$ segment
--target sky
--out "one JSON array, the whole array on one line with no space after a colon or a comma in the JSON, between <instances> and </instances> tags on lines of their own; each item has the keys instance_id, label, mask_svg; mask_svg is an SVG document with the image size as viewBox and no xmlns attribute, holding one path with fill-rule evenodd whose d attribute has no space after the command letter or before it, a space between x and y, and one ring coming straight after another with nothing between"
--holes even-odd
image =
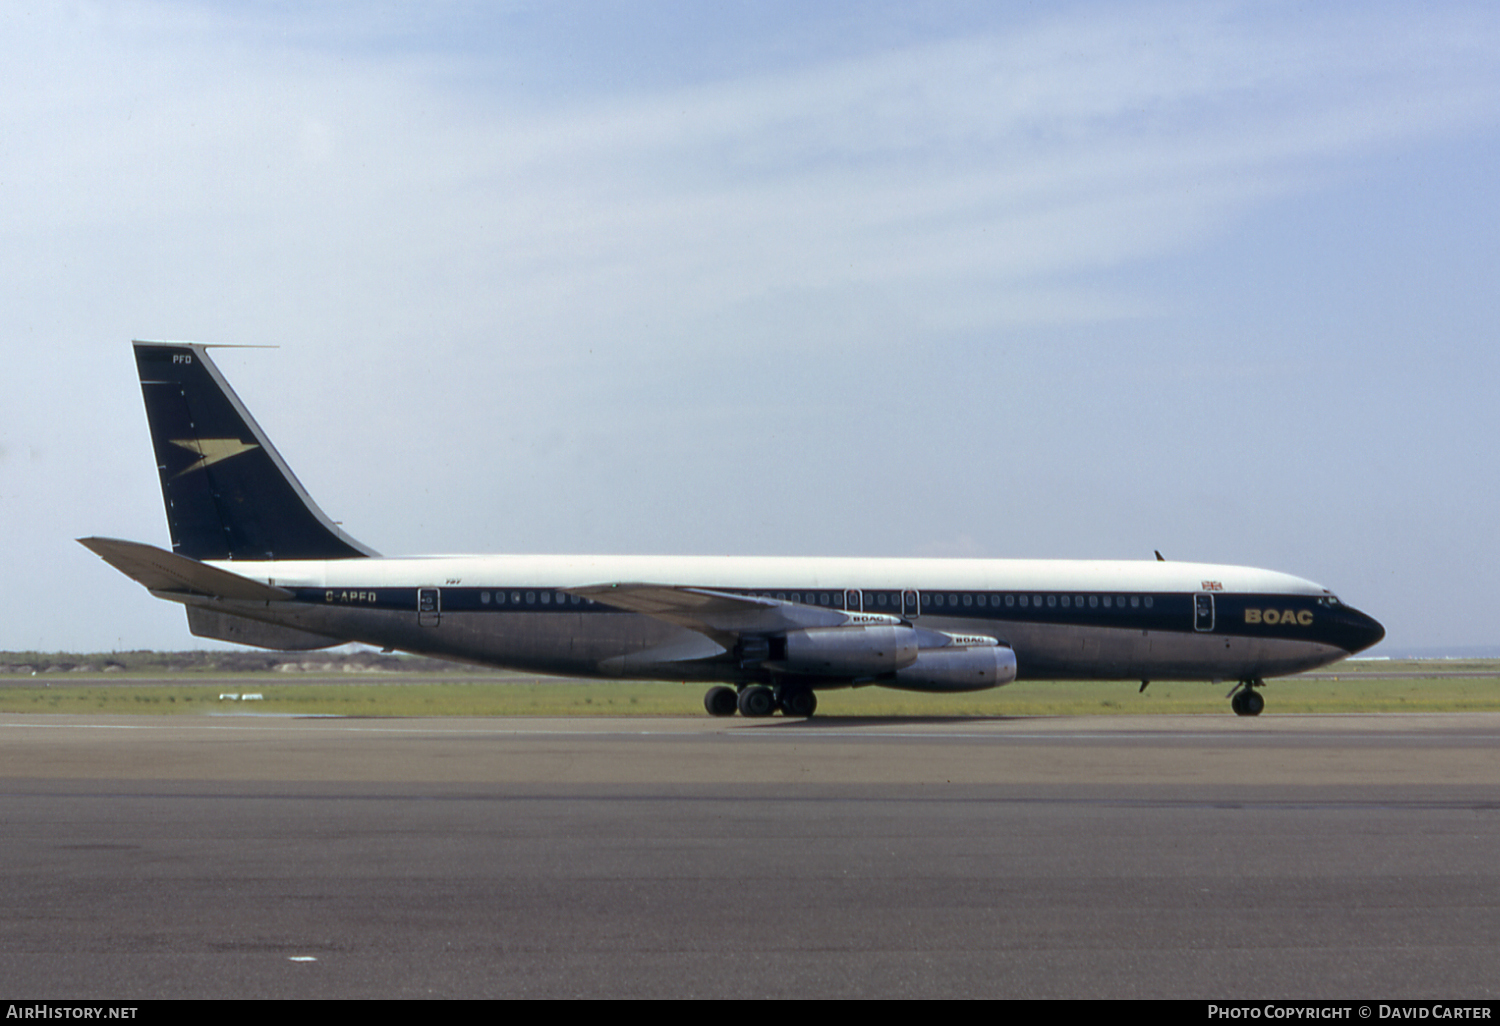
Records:
<instances>
[{"instance_id":1,"label":"sky","mask_svg":"<svg viewBox=\"0 0 1500 1026\"><path fill-rule=\"evenodd\" d=\"M218 349L213 357L319 504L357 538L387 554L476 552L839 555L1189 560L1265 567L1312 579L1386 624L1385 651L1500 645L1490 594L1500 569L1495 442L1500 439L1500 10L1487 3L892 3L672 2L354 3L20 2L0 6L0 346L6 354L0 440L0 650L199 648L177 606L157 601L73 541L93 534L170 545L129 340L171 339L280 349Z\"/></svg>"}]
</instances>

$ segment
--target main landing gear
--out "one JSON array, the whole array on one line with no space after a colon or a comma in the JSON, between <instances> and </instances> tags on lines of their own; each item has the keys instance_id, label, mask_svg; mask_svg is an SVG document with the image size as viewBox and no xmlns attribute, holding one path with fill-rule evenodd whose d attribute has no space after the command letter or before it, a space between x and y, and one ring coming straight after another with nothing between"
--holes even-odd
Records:
<instances>
[{"instance_id":1,"label":"main landing gear","mask_svg":"<svg viewBox=\"0 0 1500 1026\"><path fill-rule=\"evenodd\" d=\"M1258 716L1263 711L1265 704L1264 698L1254 689L1265 686L1263 680L1255 678L1240 681L1230 693L1232 710L1239 716Z\"/></svg>"},{"instance_id":2,"label":"main landing gear","mask_svg":"<svg viewBox=\"0 0 1500 1026\"><path fill-rule=\"evenodd\" d=\"M753 684L745 686L738 691L728 686L715 686L705 694L704 705L709 714L719 717L732 716L737 711L743 716L757 718L771 716L779 709L786 716L800 718L812 717L817 705L815 693L809 688L790 685L773 688L765 685Z\"/></svg>"},{"instance_id":3,"label":"main landing gear","mask_svg":"<svg viewBox=\"0 0 1500 1026\"><path fill-rule=\"evenodd\" d=\"M710 715L718 717L733 716L737 709L737 695L733 688L722 686L715 686L706 693L704 700L705 708Z\"/></svg>"}]
</instances>

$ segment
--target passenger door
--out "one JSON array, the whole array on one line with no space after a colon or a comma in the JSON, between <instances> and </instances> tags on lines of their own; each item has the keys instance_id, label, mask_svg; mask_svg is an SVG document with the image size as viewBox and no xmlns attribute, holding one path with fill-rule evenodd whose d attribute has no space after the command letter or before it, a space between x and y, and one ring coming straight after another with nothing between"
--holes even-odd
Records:
<instances>
[{"instance_id":1,"label":"passenger door","mask_svg":"<svg viewBox=\"0 0 1500 1026\"><path fill-rule=\"evenodd\" d=\"M420 588L417 593L417 601L418 621L420 626L429 627L435 627L439 625L441 614L441 605L440 588Z\"/></svg>"},{"instance_id":2,"label":"passenger door","mask_svg":"<svg viewBox=\"0 0 1500 1026\"><path fill-rule=\"evenodd\" d=\"M1212 632L1215 624L1215 609L1214 598L1211 593L1197 593L1194 597L1194 630L1200 632Z\"/></svg>"}]
</instances>

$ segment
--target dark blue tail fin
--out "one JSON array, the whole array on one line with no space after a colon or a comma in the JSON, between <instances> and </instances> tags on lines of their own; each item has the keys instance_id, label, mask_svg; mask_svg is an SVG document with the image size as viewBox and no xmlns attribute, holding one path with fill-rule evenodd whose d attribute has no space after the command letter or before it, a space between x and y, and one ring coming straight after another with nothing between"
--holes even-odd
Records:
<instances>
[{"instance_id":1,"label":"dark blue tail fin","mask_svg":"<svg viewBox=\"0 0 1500 1026\"><path fill-rule=\"evenodd\" d=\"M314 503L199 344L136 341L134 345L174 551L197 560L334 559L377 555L344 533Z\"/></svg>"}]
</instances>

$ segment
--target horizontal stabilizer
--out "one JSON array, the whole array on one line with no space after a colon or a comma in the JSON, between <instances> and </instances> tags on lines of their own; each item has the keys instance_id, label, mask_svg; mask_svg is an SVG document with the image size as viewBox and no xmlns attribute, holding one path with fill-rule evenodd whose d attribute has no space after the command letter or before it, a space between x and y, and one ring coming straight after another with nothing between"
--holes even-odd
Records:
<instances>
[{"instance_id":1,"label":"horizontal stabilizer","mask_svg":"<svg viewBox=\"0 0 1500 1026\"><path fill-rule=\"evenodd\" d=\"M154 592L177 592L221 598L260 601L282 601L292 598L292 593L284 589L264 584L146 544L117 539L91 537L77 540L127 576Z\"/></svg>"}]
</instances>

